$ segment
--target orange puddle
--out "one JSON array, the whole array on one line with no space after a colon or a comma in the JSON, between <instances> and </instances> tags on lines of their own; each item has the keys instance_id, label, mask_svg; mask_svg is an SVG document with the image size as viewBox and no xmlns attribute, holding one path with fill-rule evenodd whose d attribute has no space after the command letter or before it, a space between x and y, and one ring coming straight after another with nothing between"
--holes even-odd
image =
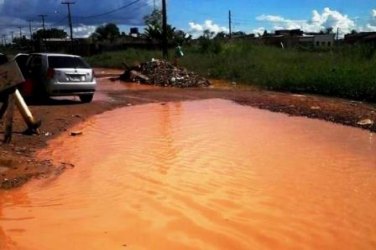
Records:
<instances>
[{"instance_id":1,"label":"orange puddle","mask_svg":"<svg viewBox=\"0 0 376 250\"><path fill-rule=\"evenodd\" d=\"M75 128L83 131L83 135L78 137L63 136L51 142L50 147L39 155L43 158L52 158L58 162L74 162L76 167L55 179L34 181L19 189L0 193L0 249L376 249L376 147L375 134L361 130L303 118L292 118L282 114L268 112L238 105L229 101L215 99L203 101L144 105L120 109L102 114Z\"/></svg>"}]
</instances>

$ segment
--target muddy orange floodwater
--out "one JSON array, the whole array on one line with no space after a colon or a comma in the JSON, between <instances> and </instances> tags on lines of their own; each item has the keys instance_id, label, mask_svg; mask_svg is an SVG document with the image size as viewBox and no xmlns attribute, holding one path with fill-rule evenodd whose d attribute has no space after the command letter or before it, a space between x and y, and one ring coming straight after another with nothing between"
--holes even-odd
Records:
<instances>
[{"instance_id":1,"label":"muddy orange floodwater","mask_svg":"<svg viewBox=\"0 0 376 250\"><path fill-rule=\"evenodd\" d=\"M36 180L19 189L0 193L0 249L238 249L376 249L376 145L375 134L357 129L304 118L296 118L239 105L229 101L215 99L202 101L143 105L124 108L99 115L73 129L83 131L83 136L72 137L65 135L51 142L49 148L39 154L41 158L51 158L58 162L72 162L76 166L55 179Z\"/></svg>"}]
</instances>

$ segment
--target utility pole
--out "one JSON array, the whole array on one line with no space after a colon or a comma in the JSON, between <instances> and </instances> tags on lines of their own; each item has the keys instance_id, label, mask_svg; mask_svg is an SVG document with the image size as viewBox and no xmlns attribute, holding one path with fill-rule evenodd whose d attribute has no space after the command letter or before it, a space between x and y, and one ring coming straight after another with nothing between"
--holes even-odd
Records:
<instances>
[{"instance_id":1,"label":"utility pole","mask_svg":"<svg viewBox=\"0 0 376 250\"><path fill-rule=\"evenodd\" d=\"M67 5L68 11L68 16L70 31L70 37L72 43L73 41L73 30L72 23L71 14L71 10L70 5L72 5L76 3L74 2L67 1L60 3L63 4Z\"/></svg>"},{"instance_id":2,"label":"utility pole","mask_svg":"<svg viewBox=\"0 0 376 250\"><path fill-rule=\"evenodd\" d=\"M167 15L166 4L166 0L162 0L162 37L162 50L164 59L167 59L168 57L168 49L167 32Z\"/></svg>"},{"instance_id":3,"label":"utility pole","mask_svg":"<svg viewBox=\"0 0 376 250\"><path fill-rule=\"evenodd\" d=\"M32 40L32 20L28 20L29 24L30 40Z\"/></svg>"},{"instance_id":4,"label":"utility pole","mask_svg":"<svg viewBox=\"0 0 376 250\"><path fill-rule=\"evenodd\" d=\"M229 27L229 37L231 40L232 36L232 18L231 11L230 9L228 13Z\"/></svg>"},{"instance_id":5,"label":"utility pole","mask_svg":"<svg viewBox=\"0 0 376 250\"><path fill-rule=\"evenodd\" d=\"M45 39L46 32L45 27L45 17L48 15L39 15L42 19L42 24L43 30L42 41L46 40Z\"/></svg>"},{"instance_id":6,"label":"utility pole","mask_svg":"<svg viewBox=\"0 0 376 250\"><path fill-rule=\"evenodd\" d=\"M48 15L39 15L42 19L42 24L44 34L45 32L45 17Z\"/></svg>"},{"instance_id":7,"label":"utility pole","mask_svg":"<svg viewBox=\"0 0 376 250\"><path fill-rule=\"evenodd\" d=\"M22 39L22 28L23 27L19 26L18 27L20 31L20 39Z\"/></svg>"},{"instance_id":8,"label":"utility pole","mask_svg":"<svg viewBox=\"0 0 376 250\"><path fill-rule=\"evenodd\" d=\"M14 31L11 31L11 40L12 38L11 43L13 43L14 37Z\"/></svg>"}]
</instances>

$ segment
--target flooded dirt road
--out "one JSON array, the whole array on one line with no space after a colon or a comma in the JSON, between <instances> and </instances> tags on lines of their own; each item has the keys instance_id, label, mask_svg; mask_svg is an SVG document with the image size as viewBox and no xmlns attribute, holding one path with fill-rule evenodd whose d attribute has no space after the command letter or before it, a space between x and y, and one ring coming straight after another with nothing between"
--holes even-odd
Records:
<instances>
[{"instance_id":1,"label":"flooded dirt road","mask_svg":"<svg viewBox=\"0 0 376 250\"><path fill-rule=\"evenodd\" d=\"M82 136L73 137L61 136L51 141L48 148L39 154L40 159L51 157L57 162L72 162L76 166L55 179L33 181L16 190L4 192L0 199L0 249L11 249L376 249L376 145L375 134L362 130L310 119L294 117L239 105L227 100L213 99L203 101L150 104L119 109L96 116L73 129L84 132Z\"/></svg>"},{"instance_id":2,"label":"flooded dirt road","mask_svg":"<svg viewBox=\"0 0 376 250\"><path fill-rule=\"evenodd\" d=\"M66 164L54 166L48 159L38 160L34 156L36 152L45 147L50 140L69 131L72 126L98 114L121 107L153 103L190 101L211 99L215 98L231 100L241 104L277 112L287 113L291 115L309 117L362 128L376 132L376 104L356 102L349 100L309 95L302 95L261 90L250 86L238 85L218 80L212 80L213 85L209 88L189 88L185 89L156 87L143 85L116 80L116 75L118 76L124 71L112 69L95 69L98 82L98 87L93 102L84 104L80 102L78 98L70 97L54 98L46 102L36 103L30 107L36 118L43 120L39 136L26 136L21 133L25 130L25 124L21 116L16 111L12 144L0 146L0 197L2 189L11 189L21 186L32 179L59 174L66 168Z\"/></svg>"}]
</instances>

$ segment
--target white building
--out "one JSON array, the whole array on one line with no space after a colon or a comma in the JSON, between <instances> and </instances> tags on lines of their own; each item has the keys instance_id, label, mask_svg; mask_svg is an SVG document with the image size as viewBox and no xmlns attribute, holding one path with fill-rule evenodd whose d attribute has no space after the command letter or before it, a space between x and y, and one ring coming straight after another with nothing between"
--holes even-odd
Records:
<instances>
[{"instance_id":1,"label":"white building","mask_svg":"<svg viewBox=\"0 0 376 250\"><path fill-rule=\"evenodd\" d=\"M299 42L300 44L311 45L315 47L330 47L334 46L335 38L335 34L310 34L308 35L304 35L299 37Z\"/></svg>"},{"instance_id":2,"label":"white building","mask_svg":"<svg viewBox=\"0 0 376 250\"><path fill-rule=\"evenodd\" d=\"M330 47L334 46L335 36L335 34L316 34L318 35L314 35L313 42L315 47Z\"/></svg>"}]
</instances>

